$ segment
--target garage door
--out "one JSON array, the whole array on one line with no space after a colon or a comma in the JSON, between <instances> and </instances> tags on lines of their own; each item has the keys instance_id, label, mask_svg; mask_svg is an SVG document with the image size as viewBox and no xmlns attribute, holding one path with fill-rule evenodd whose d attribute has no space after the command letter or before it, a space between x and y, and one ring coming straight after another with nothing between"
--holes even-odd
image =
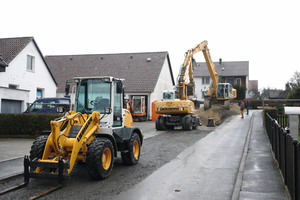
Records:
<instances>
[{"instance_id":1,"label":"garage door","mask_svg":"<svg viewBox=\"0 0 300 200\"><path fill-rule=\"evenodd\" d=\"M2 99L1 102L1 113L21 113L21 109L22 101L12 100L8 100Z\"/></svg>"}]
</instances>

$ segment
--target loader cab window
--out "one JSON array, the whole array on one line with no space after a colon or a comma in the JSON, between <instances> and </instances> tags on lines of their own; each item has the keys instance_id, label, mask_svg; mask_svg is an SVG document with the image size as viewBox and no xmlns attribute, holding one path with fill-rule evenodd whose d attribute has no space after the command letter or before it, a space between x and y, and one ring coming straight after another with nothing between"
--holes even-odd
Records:
<instances>
[{"instance_id":1,"label":"loader cab window","mask_svg":"<svg viewBox=\"0 0 300 200\"><path fill-rule=\"evenodd\" d=\"M122 91L119 91L118 87L118 83L121 84L121 81L116 81L114 84L114 100L113 117L113 127L122 126Z\"/></svg>"},{"instance_id":2,"label":"loader cab window","mask_svg":"<svg viewBox=\"0 0 300 200\"><path fill-rule=\"evenodd\" d=\"M78 112L90 114L94 111L99 111L101 115L102 114L105 113L105 108L111 108L111 93L110 95L111 89L111 83L109 82L105 82L101 79L90 79L88 80L83 80L82 82L78 83L77 87L76 100L77 100L76 107L76 111Z\"/></svg>"}]
</instances>

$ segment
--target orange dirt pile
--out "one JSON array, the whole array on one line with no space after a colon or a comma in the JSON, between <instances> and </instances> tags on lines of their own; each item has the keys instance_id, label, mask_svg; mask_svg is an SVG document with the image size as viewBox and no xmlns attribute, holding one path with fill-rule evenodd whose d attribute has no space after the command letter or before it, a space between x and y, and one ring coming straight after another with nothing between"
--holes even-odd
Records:
<instances>
[{"instance_id":1,"label":"orange dirt pile","mask_svg":"<svg viewBox=\"0 0 300 200\"><path fill-rule=\"evenodd\" d=\"M230 105L230 110L225 109L223 105L214 105L210 108L208 110L204 110L204 107L202 107L198 110L196 110L196 114L198 114L200 119L200 123L201 121L202 125L207 126L208 120L208 118L213 118L215 123L215 125L220 125L226 118L231 116L240 114L240 109L238 105L236 104L232 104L234 105Z\"/></svg>"}]
</instances>

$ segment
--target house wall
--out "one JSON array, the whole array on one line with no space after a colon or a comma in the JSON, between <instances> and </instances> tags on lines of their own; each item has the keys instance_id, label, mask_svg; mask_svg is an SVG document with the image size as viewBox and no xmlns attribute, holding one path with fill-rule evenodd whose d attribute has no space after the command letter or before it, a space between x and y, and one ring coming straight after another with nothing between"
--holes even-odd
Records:
<instances>
[{"instance_id":1,"label":"house wall","mask_svg":"<svg viewBox=\"0 0 300 200\"><path fill-rule=\"evenodd\" d=\"M158 80L153 93L151 95L150 102L154 102L153 101L162 99L162 90L170 90L174 88L171 75L170 68L166 58L160 74L158 78Z\"/></svg>"},{"instance_id":2,"label":"house wall","mask_svg":"<svg viewBox=\"0 0 300 200\"><path fill-rule=\"evenodd\" d=\"M202 95L203 91L205 94L206 92L209 88L210 86L211 80L210 76L209 79L210 79L209 84L202 84L202 83L203 78L209 78L207 77L194 77L195 83L195 98L200 101L203 101L204 100L204 96Z\"/></svg>"},{"instance_id":3,"label":"house wall","mask_svg":"<svg viewBox=\"0 0 300 200\"><path fill-rule=\"evenodd\" d=\"M8 64L10 65L6 68L6 72L0 72L0 87L8 88L9 84L16 85L18 89L10 90L2 90L0 98L3 99L9 99L13 100L22 99L24 104L22 106L25 111L26 103L32 103L37 97L37 89L43 90L42 97L56 97L56 85L47 68L41 56L34 43L35 42L31 42ZM27 69L27 55L34 56L34 71L28 71ZM17 90L23 91L18 93ZM18 96L22 93L22 97Z\"/></svg>"},{"instance_id":4,"label":"house wall","mask_svg":"<svg viewBox=\"0 0 300 200\"><path fill-rule=\"evenodd\" d=\"M195 93L197 100L202 101L204 100L204 98L202 94L203 90L206 93L210 86L210 84L206 84L202 84L202 79L207 77L194 77L195 83ZM234 78L234 84L236 84L236 79L239 78L241 79L241 85L245 86L247 89L248 87L249 76L245 76L247 77L231 77L229 78ZM246 91L246 98L248 98L248 94ZM227 77L222 77L226 80ZM211 83L211 77L210 79L210 83Z\"/></svg>"}]
</instances>

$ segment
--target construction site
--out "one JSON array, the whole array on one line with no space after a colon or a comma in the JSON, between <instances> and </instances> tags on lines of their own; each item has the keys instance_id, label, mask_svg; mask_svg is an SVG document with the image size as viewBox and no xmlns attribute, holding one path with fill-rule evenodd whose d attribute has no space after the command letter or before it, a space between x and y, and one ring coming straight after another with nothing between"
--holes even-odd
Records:
<instances>
[{"instance_id":1,"label":"construction site","mask_svg":"<svg viewBox=\"0 0 300 200\"><path fill-rule=\"evenodd\" d=\"M196 114L199 115L200 120L200 124L201 122L203 126L207 126L208 124L208 119L212 117L216 126L220 125L226 118L231 116L240 114L240 107L236 104L232 104L234 105L230 105L230 109L229 110L227 109L222 105L215 105L208 109L209 110L204 110L204 107L202 107L197 110L196 109Z\"/></svg>"}]
</instances>

